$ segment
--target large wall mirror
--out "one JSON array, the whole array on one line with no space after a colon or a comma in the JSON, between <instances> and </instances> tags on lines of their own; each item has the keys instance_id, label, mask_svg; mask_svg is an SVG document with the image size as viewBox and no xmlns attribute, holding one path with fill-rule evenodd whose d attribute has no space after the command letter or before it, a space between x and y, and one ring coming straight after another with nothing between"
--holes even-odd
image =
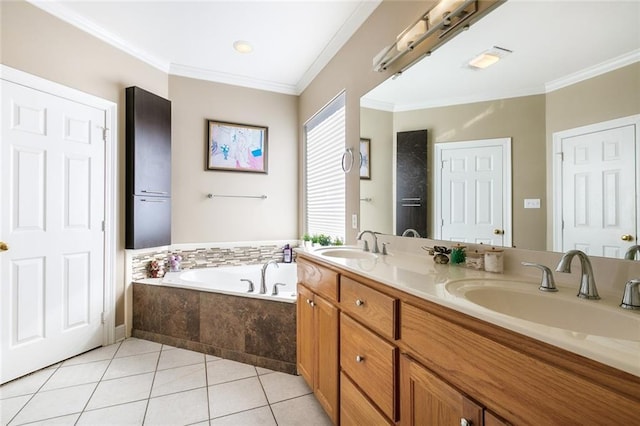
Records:
<instances>
[{"instance_id":1,"label":"large wall mirror","mask_svg":"<svg viewBox=\"0 0 640 426\"><path fill-rule=\"evenodd\" d=\"M478 22L402 73L384 82L361 98L361 137L370 139L370 179L360 181L361 228L397 235L396 158L398 132L427 130L427 228L425 238L444 237L443 216L464 218L464 199L458 193L477 191L471 196L492 198L496 190L504 191L508 205L500 226L492 226L495 235L508 234L508 246L538 250L566 250L561 241L597 256L622 257L626 248L637 243L640 175L636 170L640 161L640 1L526 1L510 0L499 6ZM507 181L493 188L469 181L458 185L455 177L446 177L440 169L465 162L451 153L457 148L470 149L492 141L501 141L506 148L499 160L481 153L472 158L470 167L491 166L501 160L507 170L500 171ZM569 242L568 231L562 231L562 217L569 215L576 229L597 222L614 236L615 243L595 242L596 231L589 229ZM485 69L470 66L469 61L485 51L501 59ZM475 242L487 241L485 237L463 231L447 239ZM479 203L474 207L483 221L500 205ZM596 135L594 145L600 150L592 151L571 143L589 138L585 135ZM628 161L598 169L598 162L613 157ZM568 163L586 165L566 173ZM621 149L617 139L624 139L629 151ZM621 134L614 132L621 128L627 129Z\"/></svg>"}]
</instances>

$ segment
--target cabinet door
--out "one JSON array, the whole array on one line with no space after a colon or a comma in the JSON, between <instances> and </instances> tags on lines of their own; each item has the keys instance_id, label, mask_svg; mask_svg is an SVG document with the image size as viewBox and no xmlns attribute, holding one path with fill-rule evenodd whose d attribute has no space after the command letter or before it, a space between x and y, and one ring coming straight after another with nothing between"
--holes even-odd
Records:
<instances>
[{"instance_id":1,"label":"cabinet door","mask_svg":"<svg viewBox=\"0 0 640 426\"><path fill-rule=\"evenodd\" d=\"M437 377L427 369L406 356L402 356L401 363L401 412L400 416L402 425L424 425L457 426L464 424L475 426L482 426L483 408Z\"/></svg>"},{"instance_id":2,"label":"cabinet door","mask_svg":"<svg viewBox=\"0 0 640 426\"><path fill-rule=\"evenodd\" d=\"M315 382L314 392L321 405L322 405L334 424L338 424L339 405L338 401L339 385L338 333L339 325L339 312L337 308L326 300L315 294L314 314L317 348L316 346Z\"/></svg>"},{"instance_id":3,"label":"cabinet door","mask_svg":"<svg viewBox=\"0 0 640 426\"><path fill-rule=\"evenodd\" d=\"M162 197L130 196L127 197L127 213L126 222L127 226L126 239L126 249L138 249L152 247L157 247L171 244L171 198Z\"/></svg>"},{"instance_id":4,"label":"cabinet door","mask_svg":"<svg viewBox=\"0 0 640 426\"><path fill-rule=\"evenodd\" d=\"M315 358L315 343L316 339L314 330L313 307L313 293L303 286L298 285L297 312L297 366L298 372L305 380L312 390L314 386L313 377Z\"/></svg>"},{"instance_id":5,"label":"cabinet door","mask_svg":"<svg viewBox=\"0 0 640 426\"><path fill-rule=\"evenodd\" d=\"M126 128L127 150L127 190L129 194L149 196L170 196L171 192L171 102L161 97L137 87L128 87L126 91Z\"/></svg>"}]
</instances>

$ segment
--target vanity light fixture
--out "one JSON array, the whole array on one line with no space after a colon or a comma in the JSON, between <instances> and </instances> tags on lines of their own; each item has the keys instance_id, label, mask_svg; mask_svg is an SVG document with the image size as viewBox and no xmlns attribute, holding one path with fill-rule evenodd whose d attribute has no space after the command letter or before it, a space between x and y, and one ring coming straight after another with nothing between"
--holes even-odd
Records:
<instances>
[{"instance_id":1,"label":"vanity light fixture","mask_svg":"<svg viewBox=\"0 0 640 426\"><path fill-rule=\"evenodd\" d=\"M496 46L493 46L492 48L485 51L481 53L472 59L468 62L468 66L475 69L485 69L490 66L496 63L501 59L513 51L507 49Z\"/></svg>"},{"instance_id":2,"label":"vanity light fixture","mask_svg":"<svg viewBox=\"0 0 640 426\"><path fill-rule=\"evenodd\" d=\"M440 0L436 5L425 13L414 23L397 36L395 43L383 49L374 59L373 63L375 71L381 72L386 71L391 64L412 50L425 40L433 36L434 40L433 45L437 46L445 41L444 36L478 10L477 0Z\"/></svg>"},{"instance_id":3,"label":"vanity light fixture","mask_svg":"<svg viewBox=\"0 0 640 426\"><path fill-rule=\"evenodd\" d=\"M243 40L238 40L233 43L233 48L238 52L244 54L250 53L254 50L253 49L252 45L248 42Z\"/></svg>"}]
</instances>

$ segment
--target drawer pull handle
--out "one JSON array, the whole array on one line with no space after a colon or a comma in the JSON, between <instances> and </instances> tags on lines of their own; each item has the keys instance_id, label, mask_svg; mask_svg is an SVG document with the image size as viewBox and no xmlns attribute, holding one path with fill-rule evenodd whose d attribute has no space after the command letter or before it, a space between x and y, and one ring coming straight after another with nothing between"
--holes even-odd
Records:
<instances>
[{"instance_id":1,"label":"drawer pull handle","mask_svg":"<svg viewBox=\"0 0 640 426\"><path fill-rule=\"evenodd\" d=\"M355 357L357 363L360 363L364 361L364 357L363 357L359 355L357 355L356 358Z\"/></svg>"},{"instance_id":2,"label":"drawer pull handle","mask_svg":"<svg viewBox=\"0 0 640 426\"><path fill-rule=\"evenodd\" d=\"M472 422L464 418L461 418L460 421L460 425L463 426L471 426L472 424Z\"/></svg>"},{"instance_id":3,"label":"drawer pull handle","mask_svg":"<svg viewBox=\"0 0 640 426\"><path fill-rule=\"evenodd\" d=\"M360 299L356 299L355 304L357 305L355 306L360 306L364 305L365 301L364 301Z\"/></svg>"}]
</instances>

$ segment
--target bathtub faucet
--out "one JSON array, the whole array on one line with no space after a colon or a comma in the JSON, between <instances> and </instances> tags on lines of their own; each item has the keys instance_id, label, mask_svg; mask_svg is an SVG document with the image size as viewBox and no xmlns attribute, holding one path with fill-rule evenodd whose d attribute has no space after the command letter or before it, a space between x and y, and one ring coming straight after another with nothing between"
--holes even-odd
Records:
<instances>
[{"instance_id":1,"label":"bathtub faucet","mask_svg":"<svg viewBox=\"0 0 640 426\"><path fill-rule=\"evenodd\" d=\"M278 269L279 267L277 261L272 259L272 260L267 261L262 267L261 274L261 281L259 294L266 294L267 290L266 289L266 271L268 267L270 264L274 264Z\"/></svg>"}]
</instances>

